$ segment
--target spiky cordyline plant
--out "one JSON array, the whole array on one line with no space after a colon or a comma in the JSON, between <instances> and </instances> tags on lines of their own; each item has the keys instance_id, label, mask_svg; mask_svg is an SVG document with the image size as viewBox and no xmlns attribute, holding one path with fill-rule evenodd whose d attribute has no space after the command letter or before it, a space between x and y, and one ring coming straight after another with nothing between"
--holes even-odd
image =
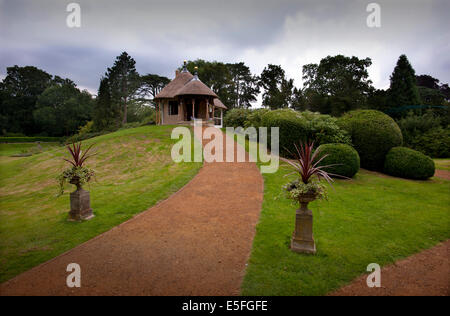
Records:
<instances>
[{"instance_id":1,"label":"spiky cordyline plant","mask_svg":"<svg viewBox=\"0 0 450 316\"><path fill-rule=\"evenodd\" d=\"M60 190L58 195L62 195L64 192L64 184L67 182L73 184L75 184L78 189L82 185L89 182L95 175L95 171L82 165L84 164L84 161L96 154L88 154L93 146L94 145L89 146L86 151L82 152L82 146L81 142L77 144L76 143L66 146L71 156L71 160L63 158L66 161L70 163L72 167L65 170L57 177L60 185Z\"/></svg>"},{"instance_id":2,"label":"spiky cordyline plant","mask_svg":"<svg viewBox=\"0 0 450 316\"><path fill-rule=\"evenodd\" d=\"M323 169L336 165L319 166L319 163L329 155L323 155L321 158L317 159L319 152L317 151L314 152L314 142L305 142L300 144L300 149L295 143L294 145L296 152L291 154L295 157L294 161L283 158L280 158L287 163L295 170L294 173L298 173L301 179L304 184L308 184L315 175L319 181L323 178L330 184L333 182L331 176L339 176L327 172Z\"/></svg>"},{"instance_id":3,"label":"spiky cordyline plant","mask_svg":"<svg viewBox=\"0 0 450 316\"><path fill-rule=\"evenodd\" d=\"M67 146L67 148L70 153L72 160L67 159L63 158L63 159L71 164L75 167L82 167L84 162L89 158L93 156L95 154L88 154L91 149L93 145L89 146L85 152L83 153L81 148L82 144L80 141L78 144L74 143L70 145Z\"/></svg>"}]
</instances>

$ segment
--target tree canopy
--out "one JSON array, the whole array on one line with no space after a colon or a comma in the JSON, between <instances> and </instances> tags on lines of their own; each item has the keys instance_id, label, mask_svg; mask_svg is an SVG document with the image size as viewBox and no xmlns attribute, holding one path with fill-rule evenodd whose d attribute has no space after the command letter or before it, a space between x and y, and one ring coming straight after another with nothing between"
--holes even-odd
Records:
<instances>
[{"instance_id":1,"label":"tree canopy","mask_svg":"<svg viewBox=\"0 0 450 316\"><path fill-rule=\"evenodd\" d=\"M259 84L264 90L263 94L263 98L262 105L271 109L286 108L292 106L292 95L294 87L293 83L293 79L287 79L284 71L281 66L269 64L267 67L265 67L260 76Z\"/></svg>"},{"instance_id":2,"label":"tree canopy","mask_svg":"<svg viewBox=\"0 0 450 316\"><path fill-rule=\"evenodd\" d=\"M360 59L354 56L348 57L341 55L329 56L321 60L319 64L308 64L303 67L303 75L305 94L309 97L308 102L311 109L327 114L338 116L348 111L366 106L368 94L373 90L372 82L369 78L367 69L372 63L371 58Z\"/></svg>"},{"instance_id":3,"label":"tree canopy","mask_svg":"<svg viewBox=\"0 0 450 316\"><path fill-rule=\"evenodd\" d=\"M105 76L108 80L111 92L111 102L122 110L122 122L123 124L127 123L127 110L129 102L137 98L136 92L140 86L140 77L135 68L135 60L125 52L117 57L112 67L107 70Z\"/></svg>"},{"instance_id":4,"label":"tree canopy","mask_svg":"<svg viewBox=\"0 0 450 316\"><path fill-rule=\"evenodd\" d=\"M396 108L405 106L420 105L421 101L418 89L416 83L415 71L407 59L406 55L401 55L398 60L393 72L390 78L390 86L388 94L388 98L387 102L390 107L395 109Z\"/></svg>"}]
</instances>

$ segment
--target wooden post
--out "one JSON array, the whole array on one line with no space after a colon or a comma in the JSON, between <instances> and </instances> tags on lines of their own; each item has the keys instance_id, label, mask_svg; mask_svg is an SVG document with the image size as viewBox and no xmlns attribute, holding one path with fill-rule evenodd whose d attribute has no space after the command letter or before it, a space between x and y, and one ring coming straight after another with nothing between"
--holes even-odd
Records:
<instances>
[{"instance_id":1,"label":"wooden post","mask_svg":"<svg viewBox=\"0 0 450 316\"><path fill-rule=\"evenodd\" d=\"M192 101L192 117L194 121L195 118L195 98L193 98Z\"/></svg>"},{"instance_id":2,"label":"wooden post","mask_svg":"<svg viewBox=\"0 0 450 316\"><path fill-rule=\"evenodd\" d=\"M160 102L159 99L156 105L156 111L155 115L156 117L155 116L156 125L159 125L159 112L160 106Z\"/></svg>"},{"instance_id":3,"label":"wooden post","mask_svg":"<svg viewBox=\"0 0 450 316\"><path fill-rule=\"evenodd\" d=\"M220 126L223 127L223 110L221 107L221 121Z\"/></svg>"},{"instance_id":4,"label":"wooden post","mask_svg":"<svg viewBox=\"0 0 450 316\"><path fill-rule=\"evenodd\" d=\"M206 116L206 121L210 120L209 119L209 101L210 100L206 99L206 114L205 118Z\"/></svg>"}]
</instances>

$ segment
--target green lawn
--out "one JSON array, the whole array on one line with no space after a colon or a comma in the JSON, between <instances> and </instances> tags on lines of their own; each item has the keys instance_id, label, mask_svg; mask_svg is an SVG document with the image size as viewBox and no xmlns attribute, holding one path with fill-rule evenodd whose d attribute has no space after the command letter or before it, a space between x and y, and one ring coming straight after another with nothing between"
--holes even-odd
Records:
<instances>
[{"instance_id":1,"label":"green lawn","mask_svg":"<svg viewBox=\"0 0 450 316\"><path fill-rule=\"evenodd\" d=\"M437 169L443 170L450 171L450 159L434 159L436 168Z\"/></svg>"},{"instance_id":2,"label":"green lawn","mask_svg":"<svg viewBox=\"0 0 450 316\"><path fill-rule=\"evenodd\" d=\"M0 143L0 156L9 156L26 153L39 153L38 145L35 143ZM41 142L40 144L42 151L46 151L54 148L59 146L59 143L43 143Z\"/></svg>"},{"instance_id":3,"label":"green lawn","mask_svg":"<svg viewBox=\"0 0 450 316\"><path fill-rule=\"evenodd\" d=\"M65 148L56 148L29 157L19 158L1 157L0 162L0 269L0 281L4 281L40 263L44 262L105 231L129 219L134 215L145 210L178 190L190 180L201 167L201 163L174 163L170 156L171 146L177 140L170 140L170 134L173 126L148 126L124 130L90 139L85 144L95 143L98 154L86 164L97 171L97 180L85 188L91 191L91 203L96 217L88 222L67 222L67 214L69 210L69 192L74 190L70 187L62 197L55 197L58 191L56 175L68 165L61 158L67 154Z\"/></svg>"},{"instance_id":4,"label":"green lawn","mask_svg":"<svg viewBox=\"0 0 450 316\"><path fill-rule=\"evenodd\" d=\"M324 295L350 282L359 275L365 273L368 263L377 263L382 266L436 245L439 242L450 238L450 182L436 178L426 181L413 181L385 176L372 172L361 170L353 180L338 180L329 191L329 201L312 202L309 206L314 215L314 233L317 249L317 255L313 256L294 253L288 248L294 227L296 205L286 198L281 187L292 178L284 176L291 171L282 166L276 174L263 174L265 186L264 200L251 255L242 286L242 295Z\"/></svg>"}]
</instances>

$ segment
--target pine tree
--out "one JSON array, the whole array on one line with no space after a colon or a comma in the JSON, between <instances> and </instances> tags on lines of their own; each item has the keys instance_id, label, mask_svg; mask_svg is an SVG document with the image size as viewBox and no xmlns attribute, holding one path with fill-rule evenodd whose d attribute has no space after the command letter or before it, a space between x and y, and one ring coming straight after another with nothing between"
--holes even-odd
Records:
<instances>
[{"instance_id":1,"label":"pine tree","mask_svg":"<svg viewBox=\"0 0 450 316\"><path fill-rule=\"evenodd\" d=\"M392 108L398 108L403 106L420 105L421 101L416 82L415 72L408 60L406 55L401 55L398 60L397 64L390 78L390 86L388 98L388 105Z\"/></svg>"},{"instance_id":2,"label":"pine tree","mask_svg":"<svg viewBox=\"0 0 450 316\"><path fill-rule=\"evenodd\" d=\"M100 131L105 129L113 125L117 124L117 115L121 113L113 104L111 100L111 93L108 78L103 77L101 80L98 92L98 95L95 103L93 116L94 126L95 129Z\"/></svg>"},{"instance_id":3,"label":"pine tree","mask_svg":"<svg viewBox=\"0 0 450 316\"><path fill-rule=\"evenodd\" d=\"M113 104L117 104L122 110L122 122L123 124L127 123L127 111L128 103L137 97L136 92L140 85L140 77L136 70L134 59L125 52L117 57L113 67L109 68L106 74L106 78L108 78L111 92L111 100Z\"/></svg>"}]
</instances>

